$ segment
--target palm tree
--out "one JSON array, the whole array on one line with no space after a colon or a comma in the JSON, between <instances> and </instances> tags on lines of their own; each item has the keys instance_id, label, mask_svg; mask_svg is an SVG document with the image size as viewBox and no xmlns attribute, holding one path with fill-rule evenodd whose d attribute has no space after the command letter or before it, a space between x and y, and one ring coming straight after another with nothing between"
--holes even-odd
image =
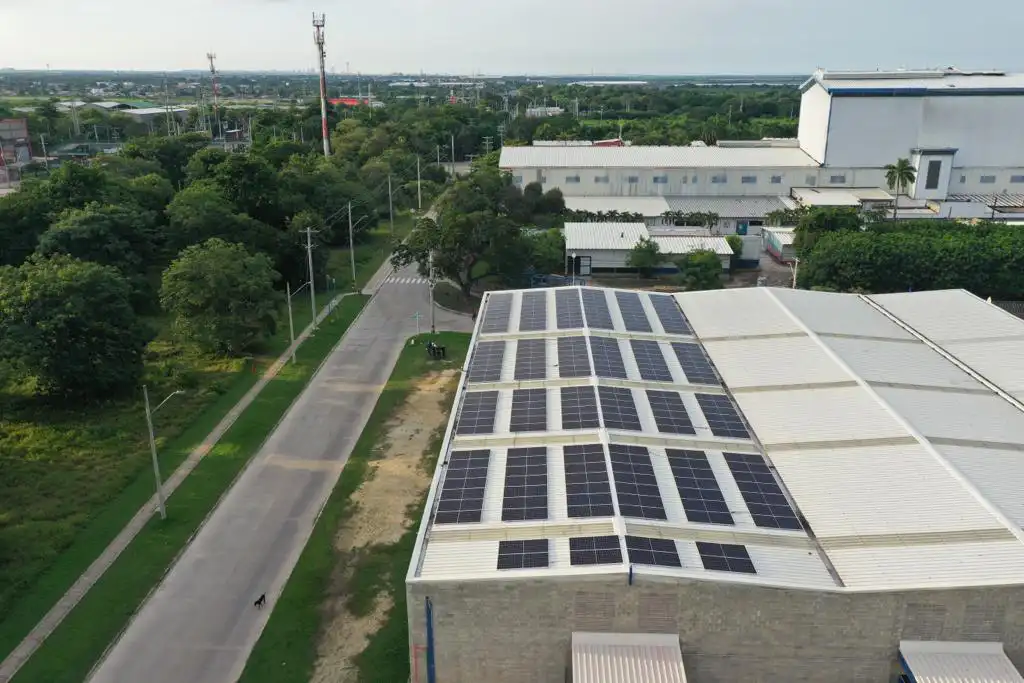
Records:
<instances>
[{"instance_id":1,"label":"palm tree","mask_svg":"<svg viewBox=\"0 0 1024 683\"><path fill-rule=\"evenodd\" d=\"M894 204L893 219L895 220L897 215L898 199L902 194L906 194L906 190L915 182L916 176L916 172L909 159L903 158L899 158L895 164L890 164L885 167L887 181L889 189L896 192L896 199Z\"/></svg>"}]
</instances>

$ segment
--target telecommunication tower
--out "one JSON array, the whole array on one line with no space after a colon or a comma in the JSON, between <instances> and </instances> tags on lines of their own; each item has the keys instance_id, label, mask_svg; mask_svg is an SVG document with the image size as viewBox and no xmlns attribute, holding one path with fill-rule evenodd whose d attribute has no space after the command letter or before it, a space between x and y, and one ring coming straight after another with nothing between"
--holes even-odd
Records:
<instances>
[{"instance_id":1,"label":"telecommunication tower","mask_svg":"<svg viewBox=\"0 0 1024 683\"><path fill-rule=\"evenodd\" d=\"M327 105L327 85L325 65L324 29L325 23L325 15L313 13L314 39L318 52L320 75L320 92L322 127L323 148L325 156L330 156L330 142L328 128Z\"/></svg>"},{"instance_id":2,"label":"telecommunication tower","mask_svg":"<svg viewBox=\"0 0 1024 683\"><path fill-rule=\"evenodd\" d=\"M211 76L212 85L213 109L214 118L217 129L217 133L221 133L218 104L219 94L219 89L217 72L215 64L216 54L208 52L206 56L208 60ZM216 136L211 129L211 133L215 138Z\"/></svg>"}]
</instances>

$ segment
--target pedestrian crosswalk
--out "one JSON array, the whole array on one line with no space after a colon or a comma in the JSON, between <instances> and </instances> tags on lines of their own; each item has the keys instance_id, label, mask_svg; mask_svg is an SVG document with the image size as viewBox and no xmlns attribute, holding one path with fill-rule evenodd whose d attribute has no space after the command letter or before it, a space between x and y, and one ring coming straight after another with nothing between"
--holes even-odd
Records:
<instances>
[{"instance_id":1,"label":"pedestrian crosswalk","mask_svg":"<svg viewBox=\"0 0 1024 683\"><path fill-rule=\"evenodd\" d=\"M428 283L428 279L423 277L407 277L391 276L384 280L385 284L414 285L425 285Z\"/></svg>"}]
</instances>

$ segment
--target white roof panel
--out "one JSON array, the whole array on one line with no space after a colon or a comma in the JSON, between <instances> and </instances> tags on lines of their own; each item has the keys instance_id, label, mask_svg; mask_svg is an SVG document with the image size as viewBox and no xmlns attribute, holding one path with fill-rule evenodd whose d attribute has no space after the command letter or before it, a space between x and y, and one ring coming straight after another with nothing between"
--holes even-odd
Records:
<instances>
[{"instance_id":1,"label":"white roof panel","mask_svg":"<svg viewBox=\"0 0 1024 683\"><path fill-rule=\"evenodd\" d=\"M786 387L838 382L852 382L854 378L837 363L809 336L798 337L737 339L705 342L705 347L724 381L734 392L747 388Z\"/></svg>"},{"instance_id":2,"label":"white roof panel","mask_svg":"<svg viewBox=\"0 0 1024 683\"><path fill-rule=\"evenodd\" d=\"M688 168L809 168L820 166L800 148L772 148L661 146L633 146L623 147L570 146L562 147L532 146L502 147L499 166L504 169L529 168L628 168L661 169Z\"/></svg>"},{"instance_id":3,"label":"white roof panel","mask_svg":"<svg viewBox=\"0 0 1024 683\"><path fill-rule=\"evenodd\" d=\"M678 634L626 634L573 632L572 637L572 655L573 683L686 683L686 676L680 647Z\"/></svg>"},{"instance_id":4,"label":"white roof panel","mask_svg":"<svg viewBox=\"0 0 1024 683\"><path fill-rule=\"evenodd\" d=\"M791 189L792 196L807 206L827 206L860 207L861 199L849 190L834 188L809 188L795 188Z\"/></svg>"},{"instance_id":5,"label":"white roof panel","mask_svg":"<svg viewBox=\"0 0 1024 683\"><path fill-rule=\"evenodd\" d=\"M609 250L631 250L641 239L650 236L646 227L643 223L616 223L565 223L564 230L567 253L576 250L588 250L592 251Z\"/></svg>"},{"instance_id":6,"label":"white roof panel","mask_svg":"<svg viewBox=\"0 0 1024 683\"><path fill-rule=\"evenodd\" d=\"M973 394L886 387L876 387L876 392L925 437L949 439L982 443L1002 443L1019 444L1024 448L1024 414L1016 409L1009 403L993 394Z\"/></svg>"},{"instance_id":7,"label":"white roof panel","mask_svg":"<svg viewBox=\"0 0 1024 683\"><path fill-rule=\"evenodd\" d=\"M919 95L933 95L958 94L964 91L987 91L1024 90L1024 74L989 71L972 72L954 69L944 70L854 71L831 71L818 69L811 78L833 94L877 94L884 97L896 94Z\"/></svg>"},{"instance_id":8,"label":"white roof panel","mask_svg":"<svg viewBox=\"0 0 1024 683\"><path fill-rule=\"evenodd\" d=\"M873 295L869 297L921 334L938 343L972 339L984 339L1024 335L1024 321L982 300L963 290L938 290L925 292Z\"/></svg>"},{"instance_id":9,"label":"white roof panel","mask_svg":"<svg viewBox=\"0 0 1024 683\"><path fill-rule=\"evenodd\" d=\"M1009 338L989 341L967 342L946 342L943 346L944 350L955 357L987 380L1009 393L1018 394L1024 391L1024 338Z\"/></svg>"},{"instance_id":10,"label":"white roof panel","mask_svg":"<svg viewBox=\"0 0 1024 683\"><path fill-rule=\"evenodd\" d=\"M646 217L659 217L669 210L669 205L664 197L624 197L620 196L612 197L566 196L564 199L567 210L573 211L604 212L614 211L641 214Z\"/></svg>"},{"instance_id":11,"label":"white roof panel","mask_svg":"<svg viewBox=\"0 0 1024 683\"><path fill-rule=\"evenodd\" d=\"M702 212L714 213L723 218L762 218L771 212L786 209L785 205L779 197L769 196L730 197L700 196L669 196L665 198L672 211L681 211L685 213Z\"/></svg>"},{"instance_id":12,"label":"white roof panel","mask_svg":"<svg viewBox=\"0 0 1024 683\"><path fill-rule=\"evenodd\" d=\"M675 236L655 236L651 238L659 245L661 253L666 255L687 254L695 251L704 250L711 251L720 256L731 256L734 252L725 237Z\"/></svg>"},{"instance_id":13,"label":"white roof panel","mask_svg":"<svg viewBox=\"0 0 1024 683\"><path fill-rule=\"evenodd\" d=\"M784 311L767 295L767 288L743 288L737 289L690 292L675 295L677 301L689 320L697 335L703 339L740 336L754 336L804 333L797 322L784 315ZM722 315L727 306L729 315Z\"/></svg>"},{"instance_id":14,"label":"white roof panel","mask_svg":"<svg viewBox=\"0 0 1024 683\"><path fill-rule=\"evenodd\" d=\"M901 339L913 339L912 335L904 330L856 296L837 297L832 293L801 290L772 288L768 290L809 329L819 334L834 334Z\"/></svg>"},{"instance_id":15,"label":"white roof panel","mask_svg":"<svg viewBox=\"0 0 1024 683\"><path fill-rule=\"evenodd\" d=\"M821 342L832 350L855 373L868 382L979 390L984 390L984 386L965 372L923 343L891 340L867 339L835 337L822 337Z\"/></svg>"},{"instance_id":16,"label":"white roof panel","mask_svg":"<svg viewBox=\"0 0 1024 683\"><path fill-rule=\"evenodd\" d=\"M764 228L764 233L770 233L775 236L779 243L784 246L792 245L795 241L795 234L793 228Z\"/></svg>"},{"instance_id":17,"label":"white roof panel","mask_svg":"<svg viewBox=\"0 0 1024 683\"><path fill-rule=\"evenodd\" d=\"M1021 494L1024 489L1024 451L1008 450L939 444L935 447L945 459L986 498L1017 526L1024 527L1024 498Z\"/></svg>"},{"instance_id":18,"label":"white roof panel","mask_svg":"<svg viewBox=\"0 0 1024 683\"><path fill-rule=\"evenodd\" d=\"M1004 652L1002 644L994 642L942 642L900 641L900 657L912 674L915 683L1024 683L1024 679Z\"/></svg>"}]
</instances>

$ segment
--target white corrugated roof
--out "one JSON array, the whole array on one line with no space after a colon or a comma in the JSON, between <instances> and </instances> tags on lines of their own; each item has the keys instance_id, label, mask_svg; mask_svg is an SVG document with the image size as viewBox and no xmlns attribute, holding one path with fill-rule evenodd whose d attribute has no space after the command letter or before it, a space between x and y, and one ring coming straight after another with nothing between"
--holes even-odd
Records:
<instances>
[{"instance_id":1,"label":"white corrugated roof","mask_svg":"<svg viewBox=\"0 0 1024 683\"><path fill-rule=\"evenodd\" d=\"M685 213L704 212L716 213L720 218L763 218L768 214L772 212L786 209L785 205L780 197L764 196L733 197L693 196L669 196L665 198L671 211L681 211Z\"/></svg>"},{"instance_id":2,"label":"white corrugated roof","mask_svg":"<svg viewBox=\"0 0 1024 683\"><path fill-rule=\"evenodd\" d=\"M819 167L818 163L799 148L737 148L670 146L586 147L506 147L502 148L499 166L504 169L533 168L645 168L656 169L689 168L802 168Z\"/></svg>"},{"instance_id":3,"label":"white corrugated roof","mask_svg":"<svg viewBox=\"0 0 1024 683\"><path fill-rule=\"evenodd\" d=\"M591 633L573 632L572 637L572 653L573 683L686 683L686 676L680 647L678 634L637 634Z\"/></svg>"},{"instance_id":4,"label":"white corrugated roof","mask_svg":"<svg viewBox=\"0 0 1024 683\"><path fill-rule=\"evenodd\" d=\"M897 94L928 94L932 95L970 91L989 91L1024 90L1024 74L993 71L976 72L952 70L870 71L829 71L818 69L808 83L816 82L832 93L851 93L888 95Z\"/></svg>"},{"instance_id":5,"label":"white corrugated roof","mask_svg":"<svg viewBox=\"0 0 1024 683\"><path fill-rule=\"evenodd\" d=\"M915 683L1024 683L1024 679L1005 653L1001 642L943 642L901 641L899 648L901 660L912 675Z\"/></svg>"},{"instance_id":6,"label":"white corrugated roof","mask_svg":"<svg viewBox=\"0 0 1024 683\"><path fill-rule=\"evenodd\" d=\"M613 197L565 196L565 204L567 209L573 211L604 212L615 211L641 214L646 217L658 217L670 210L669 205L664 197L623 197L619 196Z\"/></svg>"},{"instance_id":7,"label":"white corrugated roof","mask_svg":"<svg viewBox=\"0 0 1024 683\"><path fill-rule=\"evenodd\" d=\"M792 245L795 241L795 231L791 228L769 228L767 227L762 230L767 233L772 233L778 241L780 245L785 246Z\"/></svg>"},{"instance_id":8,"label":"white corrugated roof","mask_svg":"<svg viewBox=\"0 0 1024 683\"><path fill-rule=\"evenodd\" d=\"M641 239L650 236L644 223L564 223L564 231L567 253L577 250L631 250Z\"/></svg>"},{"instance_id":9,"label":"white corrugated roof","mask_svg":"<svg viewBox=\"0 0 1024 683\"><path fill-rule=\"evenodd\" d=\"M727 240L723 237L683 236L655 236L651 238L658 244L662 254L671 255L687 254L695 251L706 250L711 251L720 256L730 256L734 253Z\"/></svg>"},{"instance_id":10,"label":"white corrugated roof","mask_svg":"<svg viewBox=\"0 0 1024 683\"><path fill-rule=\"evenodd\" d=\"M834 188L793 188L790 193L805 206L830 206L859 207L862 199L849 190Z\"/></svg>"}]
</instances>

